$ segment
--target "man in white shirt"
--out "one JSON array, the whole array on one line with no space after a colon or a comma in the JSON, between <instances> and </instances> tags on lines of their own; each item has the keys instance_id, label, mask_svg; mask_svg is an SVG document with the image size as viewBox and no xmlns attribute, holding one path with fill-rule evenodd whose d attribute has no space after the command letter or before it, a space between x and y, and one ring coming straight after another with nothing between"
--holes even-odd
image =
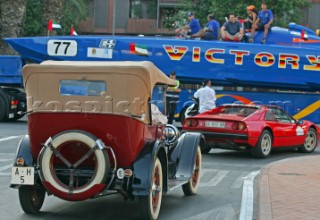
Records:
<instances>
[{"instance_id":1,"label":"man in white shirt","mask_svg":"<svg viewBox=\"0 0 320 220\"><path fill-rule=\"evenodd\" d=\"M212 109L216 107L215 103L216 101L216 97L215 92L211 87L211 82L209 79L205 79L203 85L204 83L204 87L199 89L195 92L194 97L199 99L199 105L200 105L199 109L199 113L203 113L204 112Z\"/></svg>"}]
</instances>

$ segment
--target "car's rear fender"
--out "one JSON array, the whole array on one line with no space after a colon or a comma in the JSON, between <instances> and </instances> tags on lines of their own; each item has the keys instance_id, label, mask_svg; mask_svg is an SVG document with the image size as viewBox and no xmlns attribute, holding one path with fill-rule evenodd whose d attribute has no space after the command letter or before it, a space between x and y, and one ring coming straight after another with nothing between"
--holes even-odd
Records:
<instances>
[{"instance_id":1,"label":"car's rear fender","mask_svg":"<svg viewBox=\"0 0 320 220\"><path fill-rule=\"evenodd\" d=\"M15 163L17 158L23 158L24 160L24 166L34 166L35 162L35 160L33 156L31 151L29 135L25 135L21 140L17 149L16 155L15 156L14 165L16 165Z\"/></svg>"},{"instance_id":2,"label":"car's rear fender","mask_svg":"<svg viewBox=\"0 0 320 220\"><path fill-rule=\"evenodd\" d=\"M13 166L17 166L16 165L17 158L23 158L24 162L24 165L22 166L33 167L36 161L33 156L31 151L29 135L25 135L21 140L18 146L15 157ZM20 186L18 185L10 184L11 189L12 188L16 188Z\"/></svg>"},{"instance_id":3,"label":"car's rear fender","mask_svg":"<svg viewBox=\"0 0 320 220\"><path fill-rule=\"evenodd\" d=\"M192 175L194 168L194 164L196 156L198 146L200 146L203 136L199 133L189 132L185 132L187 133L182 134L180 138L179 137L178 142L175 148L171 151L170 150L169 160L173 162L176 162L176 167L177 167L176 171L175 176L177 180L189 180Z\"/></svg>"},{"instance_id":4,"label":"car's rear fender","mask_svg":"<svg viewBox=\"0 0 320 220\"><path fill-rule=\"evenodd\" d=\"M147 142L138 157L133 164L133 170L134 174L132 186L132 194L138 196L149 195L149 191L151 186L151 182L152 168L156 157L158 156L162 165L163 180L163 191L167 191L167 173L168 162L167 155L164 143L159 141L154 141L152 142Z\"/></svg>"},{"instance_id":5,"label":"car's rear fender","mask_svg":"<svg viewBox=\"0 0 320 220\"><path fill-rule=\"evenodd\" d=\"M259 136L254 136L250 135L252 136L249 135L248 141L249 145L253 146L251 147L256 147L257 144L259 140L261 134L264 130L268 130L270 133L272 137L272 146L274 143L274 134L272 129L271 128L271 127L266 126L262 128L261 127L261 132L259 132Z\"/></svg>"}]
</instances>

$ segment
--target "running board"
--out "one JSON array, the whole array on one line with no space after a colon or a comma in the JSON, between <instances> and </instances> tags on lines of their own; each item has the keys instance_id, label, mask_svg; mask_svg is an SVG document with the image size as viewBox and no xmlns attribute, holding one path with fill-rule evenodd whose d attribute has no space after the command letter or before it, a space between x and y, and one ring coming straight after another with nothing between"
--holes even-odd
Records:
<instances>
[{"instance_id":1,"label":"running board","mask_svg":"<svg viewBox=\"0 0 320 220\"><path fill-rule=\"evenodd\" d=\"M174 179L172 180L168 180L168 191L171 191L178 187L179 187L188 182L187 180L178 180Z\"/></svg>"}]
</instances>

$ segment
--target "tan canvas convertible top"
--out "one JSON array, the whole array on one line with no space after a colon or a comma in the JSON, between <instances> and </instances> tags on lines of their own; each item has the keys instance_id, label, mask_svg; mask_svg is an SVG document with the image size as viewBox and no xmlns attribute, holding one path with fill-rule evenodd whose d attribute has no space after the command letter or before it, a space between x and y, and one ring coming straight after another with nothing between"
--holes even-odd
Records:
<instances>
[{"instance_id":1,"label":"tan canvas convertible top","mask_svg":"<svg viewBox=\"0 0 320 220\"><path fill-rule=\"evenodd\" d=\"M126 61L124 62L102 62L80 61L46 61L40 64L28 64L23 69L23 79L28 101L28 112L32 113L39 112L78 112L107 113L122 114L139 116L146 123L150 122L148 102L152 95L153 88L156 84L175 85L176 82L168 77L162 72L152 63L147 61L137 62ZM102 82L105 84L105 92L97 96L61 95L60 87L63 80L79 81Z\"/></svg>"}]
</instances>

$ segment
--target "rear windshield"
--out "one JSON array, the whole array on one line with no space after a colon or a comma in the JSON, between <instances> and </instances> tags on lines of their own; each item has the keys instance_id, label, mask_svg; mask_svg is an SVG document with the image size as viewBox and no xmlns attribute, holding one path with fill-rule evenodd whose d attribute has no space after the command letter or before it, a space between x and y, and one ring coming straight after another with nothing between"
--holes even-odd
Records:
<instances>
[{"instance_id":1,"label":"rear windshield","mask_svg":"<svg viewBox=\"0 0 320 220\"><path fill-rule=\"evenodd\" d=\"M256 111L258 109L256 108L249 107L237 106L226 106L222 108L221 107L220 113L227 114L234 114L242 116L246 116L250 115Z\"/></svg>"},{"instance_id":2,"label":"rear windshield","mask_svg":"<svg viewBox=\"0 0 320 220\"><path fill-rule=\"evenodd\" d=\"M65 96L105 96L106 94L106 82L102 81L98 81L78 80L61 80L60 83L60 87L59 89L60 95Z\"/></svg>"}]
</instances>

